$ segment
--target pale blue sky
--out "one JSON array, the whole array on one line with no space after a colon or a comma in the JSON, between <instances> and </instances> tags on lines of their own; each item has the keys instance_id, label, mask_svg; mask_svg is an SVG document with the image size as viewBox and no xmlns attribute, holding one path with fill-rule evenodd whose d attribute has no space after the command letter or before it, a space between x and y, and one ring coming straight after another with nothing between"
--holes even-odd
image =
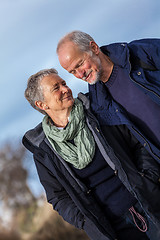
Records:
<instances>
[{"instance_id":1,"label":"pale blue sky","mask_svg":"<svg viewBox=\"0 0 160 240\"><path fill-rule=\"evenodd\" d=\"M27 130L33 127L41 121L42 115L34 110L30 106L24 97L24 92L27 80L30 75L44 68L54 67L58 70L61 77L65 79L73 91L75 97L79 91L87 92L87 84L69 74L60 66L56 53L56 46L60 37L73 30L81 30L90 34L100 46L102 45L114 42L126 41L126 42L142 38L160 38L160 0L107 0L83 0L79 1L73 0L4 0L0 0L0 65L1 69L0 76L0 91L1 103L0 126L0 143L8 139L11 141L22 137Z\"/></svg>"},{"instance_id":2,"label":"pale blue sky","mask_svg":"<svg viewBox=\"0 0 160 240\"><path fill-rule=\"evenodd\" d=\"M65 79L72 90L75 97L79 91L86 92L88 88L86 83L80 80L76 79L60 67L56 53L56 46L60 38L68 32L75 30L85 31L91 35L99 45L103 45L115 42L128 42L135 39L146 38L160 38L160 0L108 0L83 0L79 1L73 0L0 0L0 94L1 99L0 128L0 145L8 140L15 143L18 138L20 140L25 132L40 122L43 116L31 107L24 97L24 91L26 87L27 80L31 74L45 68L55 67L59 72L60 76ZM37 176L35 172L35 167L30 167L30 173L29 184L34 193L37 194L42 190L40 183L36 184L37 180Z\"/></svg>"}]
</instances>

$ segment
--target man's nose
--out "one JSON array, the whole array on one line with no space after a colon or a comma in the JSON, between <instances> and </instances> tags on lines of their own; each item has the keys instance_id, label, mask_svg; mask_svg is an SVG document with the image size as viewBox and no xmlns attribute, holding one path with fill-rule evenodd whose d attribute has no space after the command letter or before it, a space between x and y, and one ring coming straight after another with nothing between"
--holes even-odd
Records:
<instances>
[{"instance_id":1,"label":"man's nose","mask_svg":"<svg viewBox=\"0 0 160 240\"><path fill-rule=\"evenodd\" d=\"M82 79L85 75L85 71L83 70L78 69L75 75L77 78Z\"/></svg>"}]
</instances>

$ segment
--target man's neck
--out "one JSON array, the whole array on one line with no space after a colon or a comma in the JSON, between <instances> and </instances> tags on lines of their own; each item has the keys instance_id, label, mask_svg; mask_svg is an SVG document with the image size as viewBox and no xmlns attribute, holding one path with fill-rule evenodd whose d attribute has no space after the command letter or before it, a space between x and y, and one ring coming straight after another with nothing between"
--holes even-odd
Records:
<instances>
[{"instance_id":1,"label":"man's neck","mask_svg":"<svg viewBox=\"0 0 160 240\"><path fill-rule=\"evenodd\" d=\"M102 71L101 81L104 82L104 83L108 81L110 77L113 70L114 63L111 61L109 57L102 53L101 59Z\"/></svg>"}]
</instances>

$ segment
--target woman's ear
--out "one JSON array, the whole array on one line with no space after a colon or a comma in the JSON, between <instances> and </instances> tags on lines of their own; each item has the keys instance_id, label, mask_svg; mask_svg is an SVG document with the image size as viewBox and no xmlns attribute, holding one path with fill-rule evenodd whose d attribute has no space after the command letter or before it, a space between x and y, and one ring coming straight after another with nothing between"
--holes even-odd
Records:
<instances>
[{"instance_id":1,"label":"woman's ear","mask_svg":"<svg viewBox=\"0 0 160 240\"><path fill-rule=\"evenodd\" d=\"M44 110L44 111L48 109L48 106L44 103L41 101L35 101L35 105L42 110Z\"/></svg>"}]
</instances>

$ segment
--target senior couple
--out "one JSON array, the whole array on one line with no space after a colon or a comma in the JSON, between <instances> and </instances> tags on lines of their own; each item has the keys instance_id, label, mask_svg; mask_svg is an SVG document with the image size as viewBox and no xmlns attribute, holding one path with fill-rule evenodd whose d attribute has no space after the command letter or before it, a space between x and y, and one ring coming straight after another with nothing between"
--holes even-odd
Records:
<instances>
[{"instance_id":1,"label":"senior couple","mask_svg":"<svg viewBox=\"0 0 160 240\"><path fill-rule=\"evenodd\" d=\"M33 129L28 131L23 138L23 145L32 152L40 180L46 192L47 200L53 207L65 220L79 229L83 229L92 240L143 240L147 239L154 240L160 240L160 129L159 125L160 119L160 39L145 39L134 41L130 43L115 43L105 46L99 47L91 36L83 32L73 31L62 38L58 43L57 52L61 66L75 76L89 83L89 93L85 94L80 93L77 98L73 98L71 90L55 69L45 69L31 76L28 80L25 96L33 108L45 115L41 123Z\"/></svg>"}]
</instances>

